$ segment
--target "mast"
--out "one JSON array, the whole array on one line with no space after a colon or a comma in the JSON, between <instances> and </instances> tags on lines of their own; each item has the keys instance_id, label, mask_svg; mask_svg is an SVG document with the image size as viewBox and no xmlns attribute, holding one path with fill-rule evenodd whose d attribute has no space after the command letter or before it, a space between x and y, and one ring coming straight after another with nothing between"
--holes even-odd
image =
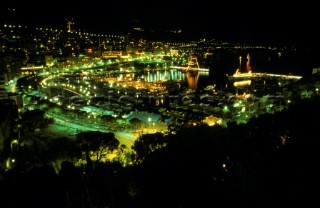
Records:
<instances>
[{"instance_id":1,"label":"mast","mask_svg":"<svg viewBox=\"0 0 320 208\"><path fill-rule=\"evenodd\" d=\"M242 56L240 54L239 59L239 71L241 71L242 60Z\"/></svg>"},{"instance_id":2,"label":"mast","mask_svg":"<svg viewBox=\"0 0 320 208\"><path fill-rule=\"evenodd\" d=\"M251 72L250 58L249 52L247 55L247 62L246 69L247 67L247 72Z\"/></svg>"}]
</instances>

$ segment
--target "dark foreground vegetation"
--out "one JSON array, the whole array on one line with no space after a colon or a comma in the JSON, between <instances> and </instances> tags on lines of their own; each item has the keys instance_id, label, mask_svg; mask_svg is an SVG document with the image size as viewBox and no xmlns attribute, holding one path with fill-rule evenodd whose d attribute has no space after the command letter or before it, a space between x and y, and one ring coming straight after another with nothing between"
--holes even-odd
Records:
<instances>
[{"instance_id":1,"label":"dark foreground vegetation","mask_svg":"<svg viewBox=\"0 0 320 208\"><path fill-rule=\"evenodd\" d=\"M51 144L55 151L42 153L33 147L33 152L17 148L16 154L28 158L10 170L2 173L0 181L0 207L78 207L107 207L112 208L129 207L133 208L172 207L229 207L233 206L246 207L273 207L297 205L301 207L316 207L318 203L318 187L319 173L318 168L319 149L320 98L316 96L311 99L303 99L293 104L286 110L272 114L264 114L251 120L246 124L228 123L228 128L217 126L211 127L204 125L183 128L174 134L164 135L159 133L155 134L144 135L137 140L133 146L132 165L123 165L123 160L102 161L96 143L84 142L89 134L82 134L74 143L70 142L63 143L58 138L55 144ZM111 150L115 149L118 143L112 134L108 134L105 148ZM97 160L92 161L85 155L90 151L97 151ZM85 165L76 165L74 161L80 158L86 160ZM59 166L55 165L57 160L62 161Z\"/></svg>"}]
</instances>

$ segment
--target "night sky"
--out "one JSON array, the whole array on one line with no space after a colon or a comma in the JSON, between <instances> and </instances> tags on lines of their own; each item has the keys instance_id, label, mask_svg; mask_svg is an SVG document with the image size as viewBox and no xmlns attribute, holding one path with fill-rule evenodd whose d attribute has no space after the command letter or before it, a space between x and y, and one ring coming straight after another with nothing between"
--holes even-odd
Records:
<instances>
[{"instance_id":1,"label":"night sky","mask_svg":"<svg viewBox=\"0 0 320 208\"><path fill-rule=\"evenodd\" d=\"M65 17L73 17L77 26L85 29L89 32L106 33L126 33L133 24L133 20L139 20L141 26L147 30L161 31L166 30L176 30L181 29L185 35L196 38L209 37L220 39L230 39L242 41L258 40L297 41L312 41L317 40L318 15L317 8L314 4L310 4L305 1L290 4L272 0L270 1L256 1L256 3L250 3L245 0L236 2L224 1L194 1L192 4L185 1L181 3L166 0L158 1L150 1L150 3L145 3L139 0L126 2L127 1L84 1L64 1L60 0L50 1L35 1L31 0L27 1L1 0L0 6L1 10L10 7L16 8L16 13L21 22L25 22L29 24L63 26Z\"/></svg>"}]
</instances>

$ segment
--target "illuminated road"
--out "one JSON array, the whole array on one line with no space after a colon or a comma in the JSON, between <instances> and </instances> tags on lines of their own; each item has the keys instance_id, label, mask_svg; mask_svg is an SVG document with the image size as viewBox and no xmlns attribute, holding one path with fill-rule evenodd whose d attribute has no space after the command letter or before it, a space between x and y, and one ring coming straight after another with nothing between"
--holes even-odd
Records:
<instances>
[{"instance_id":1,"label":"illuminated road","mask_svg":"<svg viewBox=\"0 0 320 208\"><path fill-rule=\"evenodd\" d=\"M71 120L66 118L62 116L57 115L50 112L46 112L48 116L54 118L55 122L57 126L55 126L57 130L67 131L68 132L64 132L69 136L74 136L78 133L82 131L94 131L109 132L113 132L118 140L119 140L120 144L125 144L128 149L131 150L131 146L133 145L135 140L139 137L139 134L131 131L132 130L115 131L111 131L109 130L104 126L99 125L95 124L89 125L91 124L81 122L81 123L82 124L76 123L80 121L72 122L75 120ZM53 130L51 133L54 132Z\"/></svg>"}]
</instances>

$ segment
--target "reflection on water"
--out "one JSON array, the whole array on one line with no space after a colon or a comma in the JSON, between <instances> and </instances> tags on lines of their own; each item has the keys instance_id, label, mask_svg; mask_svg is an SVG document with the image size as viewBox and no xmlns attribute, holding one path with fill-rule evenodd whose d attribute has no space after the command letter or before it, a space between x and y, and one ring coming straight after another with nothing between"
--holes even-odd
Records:
<instances>
[{"instance_id":1,"label":"reflection on water","mask_svg":"<svg viewBox=\"0 0 320 208\"><path fill-rule=\"evenodd\" d=\"M188 83L188 87L192 89L197 89L198 85L199 78L200 74L198 71L193 71L191 72L186 72L187 81Z\"/></svg>"},{"instance_id":2,"label":"reflection on water","mask_svg":"<svg viewBox=\"0 0 320 208\"><path fill-rule=\"evenodd\" d=\"M243 69L242 72L252 71L254 73L266 73L303 75L311 74L312 68L320 65L315 65L315 58L319 62L317 57L313 58L307 53L302 53L298 51L284 51L261 49L254 49L250 50L216 50L213 57L207 58L205 68L209 68L211 72L206 72L198 71L198 73L191 73L177 69L170 69L164 70L164 68L157 68L150 70L145 69L138 72L124 75L128 79L128 75L132 80L143 80L148 83L168 81L179 81L180 83L184 82L186 86L193 89L198 88L204 88L209 85L215 85L220 89L225 88L228 83L227 75L233 74L238 68ZM240 83L241 86L244 83Z\"/></svg>"},{"instance_id":3,"label":"reflection on water","mask_svg":"<svg viewBox=\"0 0 320 208\"><path fill-rule=\"evenodd\" d=\"M241 81L237 81L232 84L236 87L248 86L252 84L250 83L253 81L249 80L245 80Z\"/></svg>"},{"instance_id":4,"label":"reflection on water","mask_svg":"<svg viewBox=\"0 0 320 208\"><path fill-rule=\"evenodd\" d=\"M147 82L167 81L170 81L185 80L185 73L182 72L177 70L166 70L162 71L156 70L158 71L149 71L145 74L142 74L140 78L146 81Z\"/></svg>"},{"instance_id":5,"label":"reflection on water","mask_svg":"<svg viewBox=\"0 0 320 208\"><path fill-rule=\"evenodd\" d=\"M171 70L156 70L146 71L138 73L131 73L123 74L119 75L120 78L124 78L134 80L143 80L148 83L160 82L171 81L187 82L189 88L193 89L197 89L198 87L199 78L202 77L207 77L209 76L209 72L197 71L186 71L174 69L169 69Z\"/></svg>"}]
</instances>

